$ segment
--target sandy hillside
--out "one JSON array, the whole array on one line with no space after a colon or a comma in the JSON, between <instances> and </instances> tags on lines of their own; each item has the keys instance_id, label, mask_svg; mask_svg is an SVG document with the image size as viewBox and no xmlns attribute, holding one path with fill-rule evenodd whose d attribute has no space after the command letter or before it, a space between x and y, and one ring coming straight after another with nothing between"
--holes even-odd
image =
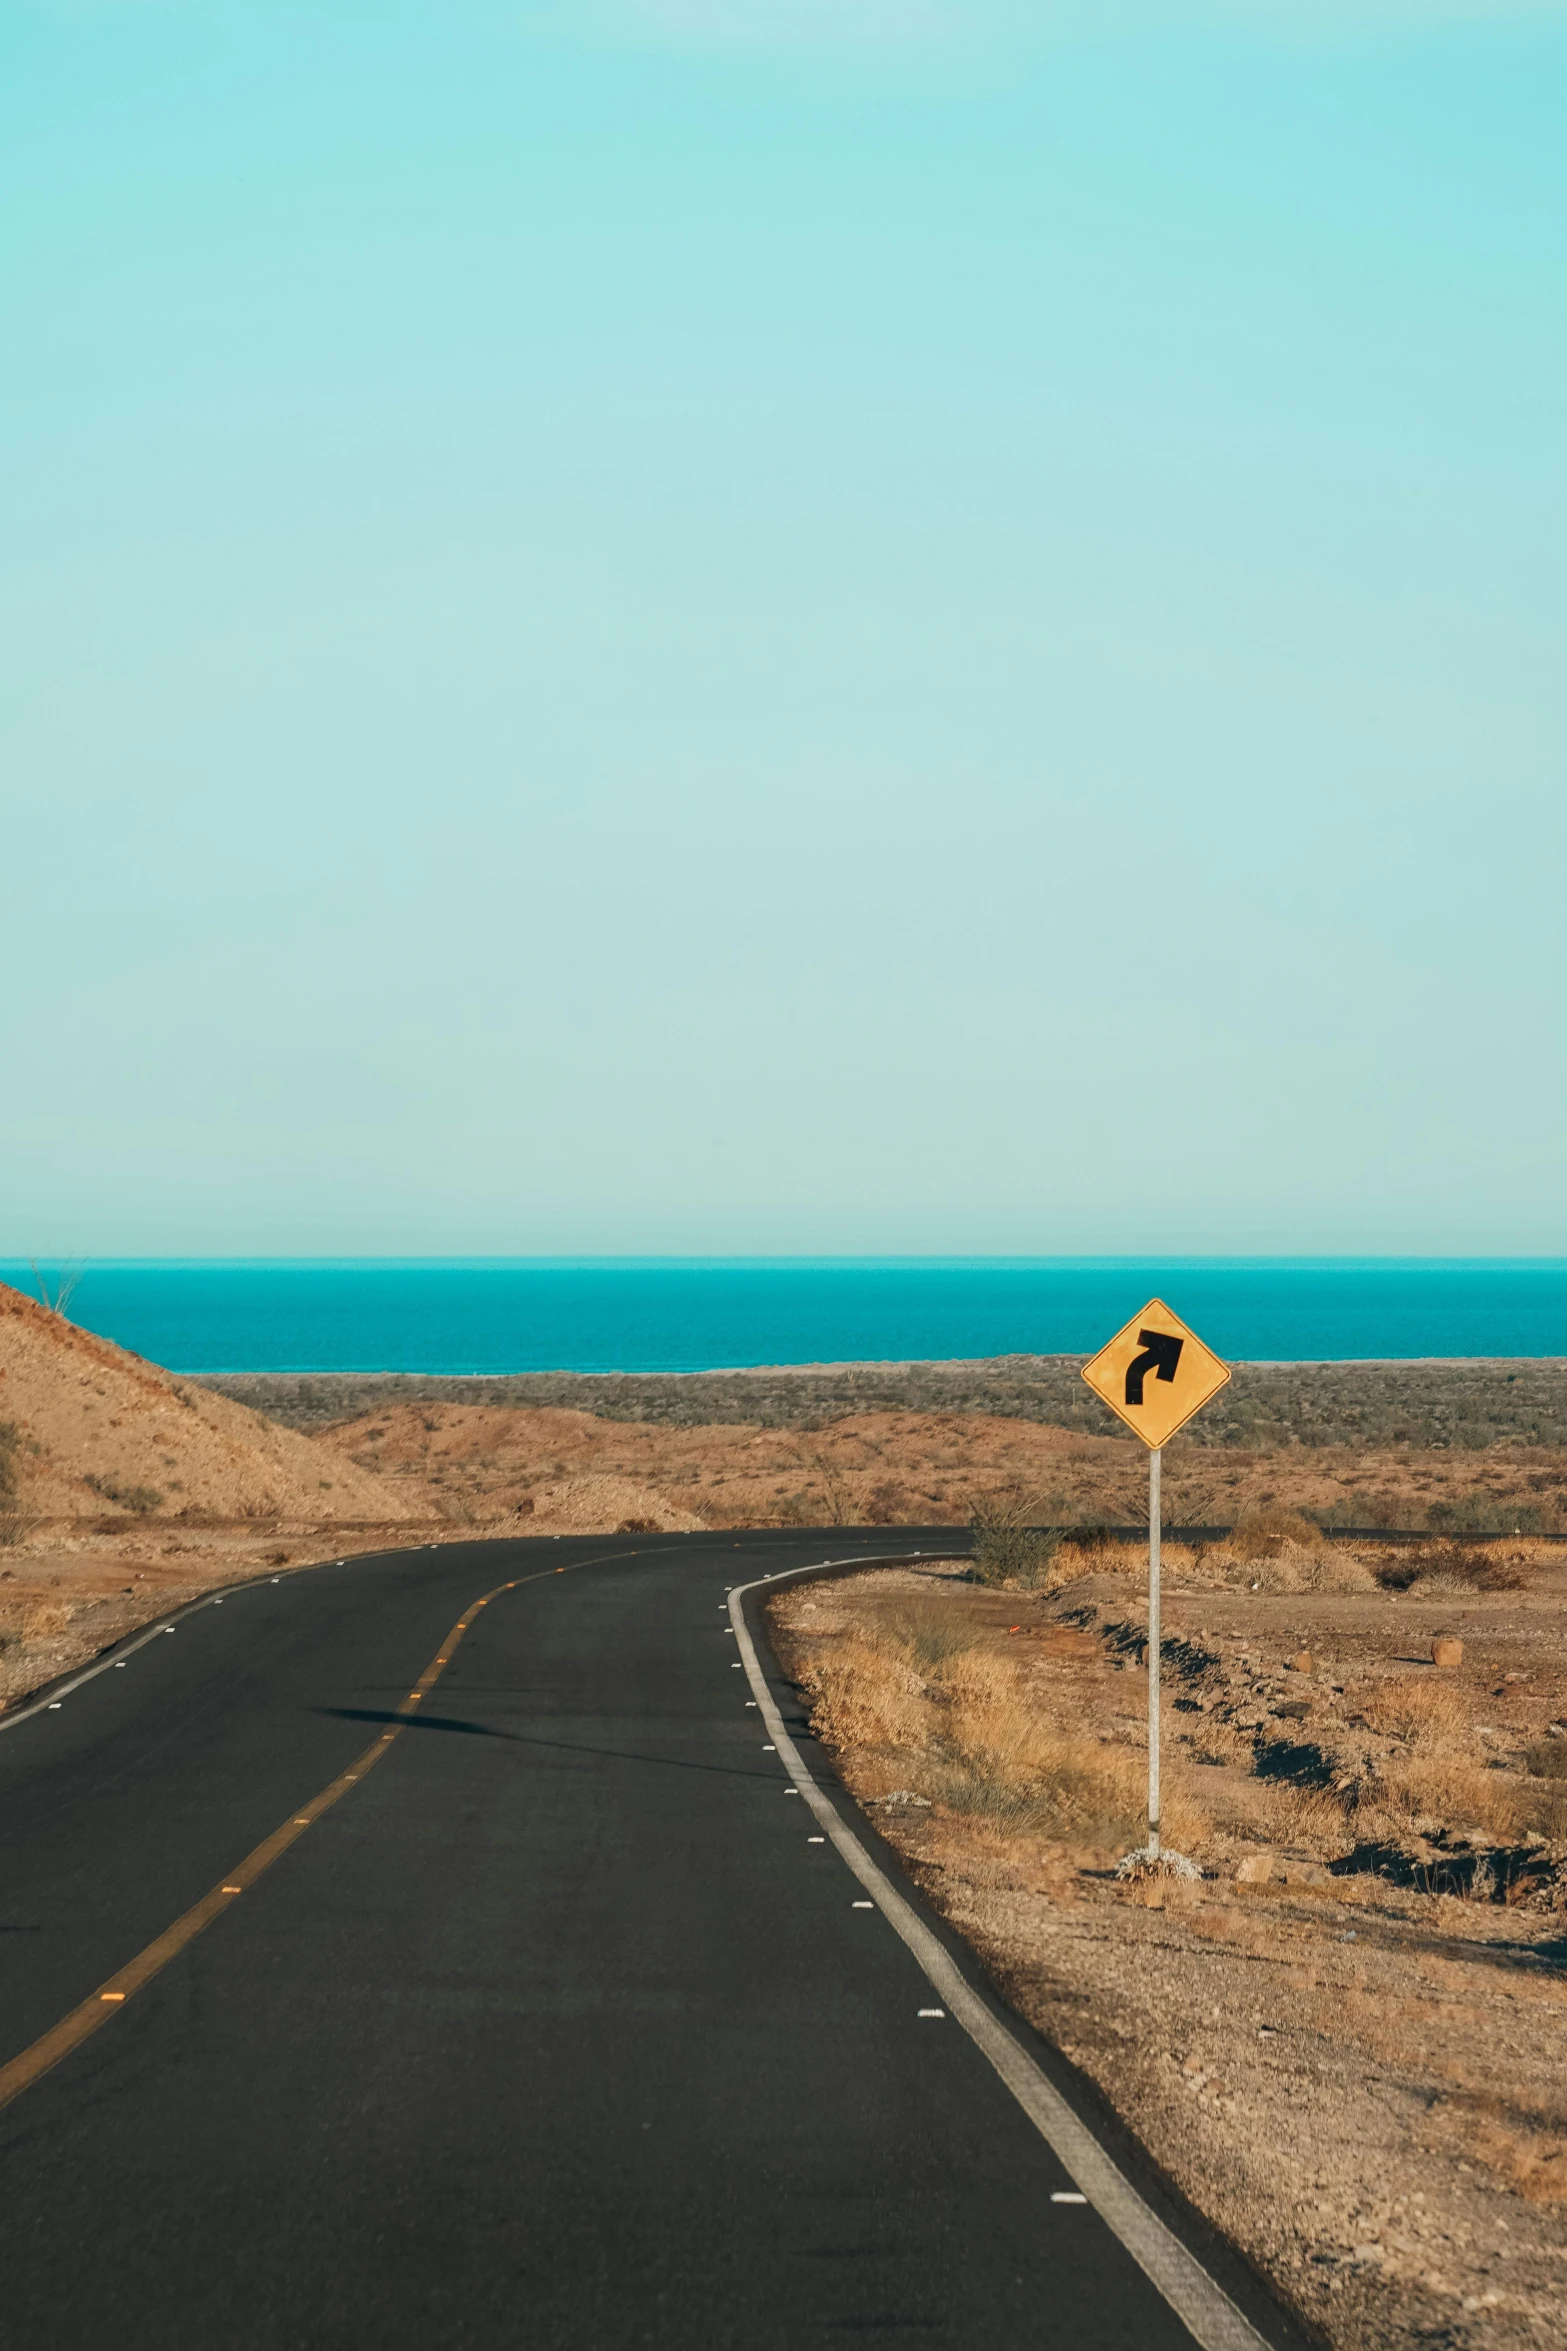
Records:
<instances>
[{"instance_id":1,"label":"sandy hillside","mask_svg":"<svg viewBox=\"0 0 1567 2351\"><path fill-rule=\"evenodd\" d=\"M15 1507L30 1519L174 1518L234 1520L283 1517L329 1523L399 1522L427 1515L425 1497L386 1483L341 1454L328 1456L317 1443L202 1387L190 1384L64 1320L16 1291L0 1284L0 1426L15 1432L8 1448Z\"/></svg>"},{"instance_id":2,"label":"sandy hillside","mask_svg":"<svg viewBox=\"0 0 1567 2351\"><path fill-rule=\"evenodd\" d=\"M324 1431L318 1442L352 1464L408 1485L484 1526L545 1529L564 1484L590 1481L624 1500L618 1517L600 1517L605 1532L629 1518L676 1526L965 1523L979 1495L1013 1481L1049 1495L1090 1495L1133 1465L1132 1445L1017 1421L970 1415L881 1412L850 1415L812 1432L742 1423L673 1426L610 1420L572 1409L396 1403Z\"/></svg>"},{"instance_id":3,"label":"sandy hillside","mask_svg":"<svg viewBox=\"0 0 1567 2351\"><path fill-rule=\"evenodd\" d=\"M1041 1521L1137 1524L1146 1512L1146 1458L1140 1443L996 1411L844 1410L814 1426L737 1419L623 1418L565 1406L404 1398L390 1387L380 1408L317 1427L322 1447L477 1526L544 1529L553 1488L589 1476L631 1481L649 1492L600 1523L609 1532L627 1517L722 1528L752 1525L965 1525L984 1498L1007 1490L1028 1498ZM1420 1527L1560 1525L1567 1478L1560 1449L1526 1445L1510 1435L1483 1449L1439 1443L1198 1447L1181 1438L1165 1453L1166 1521L1177 1526L1228 1524L1276 1508L1305 1511L1331 1524ZM731 1381L729 1409L748 1401L743 1381ZM370 1383L344 1381L339 1391L356 1399ZM687 1514L677 1522L657 1516L665 1508ZM330 1400L333 1383L312 1382Z\"/></svg>"}]
</instances>

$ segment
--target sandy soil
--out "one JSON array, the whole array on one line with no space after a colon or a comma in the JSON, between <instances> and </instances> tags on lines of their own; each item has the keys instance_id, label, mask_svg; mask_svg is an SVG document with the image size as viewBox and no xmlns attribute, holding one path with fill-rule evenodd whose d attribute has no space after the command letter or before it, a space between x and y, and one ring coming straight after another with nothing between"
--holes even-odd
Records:
<instances>
[{"instance_id":1,"label":"sandy soil","mask_svg":"<svg viewBox=\"0 0 1567 2351\"><path fill-rule=\"evenodd\" d=\"M453 1529L418 1484L392 1484L232 1400L172 1376L0 1284L0 1708L78 1666L152 1617L199 1594L268 1569L422 1540Z\"/></svg>"},{"instance_id":2,"label":"sandy soil","mask_svg":"<svg viewBox=\"0 0 1567 2351\"><path fill-rule=\"evenodd\" d=\"M3 1474L0 1511L13 1535L18 1521L161 1516L225 1520L287 1516L331 1523L423 1517L426 1507L405 1489L387 1488L351 1461L327 1458L313 1441L201 1386L189 1383L73 1325L7 1286L0 1285L0 1463Z\"/></svg>"},{"instance_id":3,"label":"sandy soil","mask_svg":"<svg viewBox=\"0 0 1567 2351\"><path fill-rule=\"evenodd\" d=\"M1560 2342L1567 2327L1567 1783L1552 1773L1567 1699L1567 1562L1525 1543L1506 1566L1519 1588L1481 1593L1435 1572L1407 1592L1250 1588L1305 1580L1310 1563L1209 1554L1169 1602L1167 1814L1205 1874L1193 1888L1119 1885L1109 1872L1117 1850L1139 1839L1147 1712L1137 1563L1065 1556L1048 1597L979 1590L961 1569L880 1571L783 1595L772 1604L775 1638L853 1787L1019 2006L1108 2092L1155 2158L1336 2346L1518 2346ZM1432 1640L1456 1631L1465 1651L1457 1669L1432 1665Z\"/></svg>"},{"instance_id":4,"label":"sandy soil","mask_svg":"<svg viewBox=\"0 0 1567 2351\"><path fill-rule=\"evenodd\" d=\"M978 1499L1004 1486L1029 1495L1041 1517L1063 1523L1087 1517L1134 1524L1146 1514L1146 1457L1136 1440L1094 1435L1001 1414L880 1410L848 1413L815 1429L739 1421L701 1424L605 1418L569 1408L403 1401L325 1428L316 1441L351 1466L485 1526L542 1515L562 1482L592 1474L628 1480L648 1490L630 1517L674 1509L686 1525L966 1524ZM1174 1524L1226 1523L1273 1506L1350 1514L1359 1524L1421 1524L1436 1504L1458 1512L1466 1500L1493 1507L1535 1477L1561 1478L1562 1458L1508 1447L1480 1453L1407 1446L1351 1453L1341 1448L1183 1450L1178 1440L1165 1459L1165 1508Z\"/></svg>"}]
</instances>

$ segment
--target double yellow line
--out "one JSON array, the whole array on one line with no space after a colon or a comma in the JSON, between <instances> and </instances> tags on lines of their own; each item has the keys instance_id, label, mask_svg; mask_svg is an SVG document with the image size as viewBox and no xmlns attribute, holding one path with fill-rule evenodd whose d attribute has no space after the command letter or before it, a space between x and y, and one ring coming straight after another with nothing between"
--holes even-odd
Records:
<instances>
[{"instance_id":1,"label":"double yellow line","mask_svg":"<svg viewBox=\"0 0 1567 2351\"><path fill-rule=\"evenodd\" d=\"M0 2110L97 2031L243 1893L319 1819L368 1774L390 1748L441 1675L480 1610L499 1595L546 1575L568 1572L566 1564L496 1586L469 1606L396 1712L403 1719L382 1733L342 1774L280 1826L182 1916L40 2038L0 2068ZM568 1563L574 1567L596 1563L587 1560Z\"/></svg>"}]
</instances>

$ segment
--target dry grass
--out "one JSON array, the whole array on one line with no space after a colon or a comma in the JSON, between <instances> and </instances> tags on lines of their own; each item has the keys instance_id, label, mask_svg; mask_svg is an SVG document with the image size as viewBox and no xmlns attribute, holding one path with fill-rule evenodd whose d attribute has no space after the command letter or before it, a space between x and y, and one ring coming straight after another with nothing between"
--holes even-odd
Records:
<instances>
[{"instance_id":1,"label":"dry grass","mask_svg":"<svg viewBox=\"0 0 1567 2351\"><path fill-rule=\"evenodd\" d=\"M1383 1834L1402 1837L1437 1826L1506 1842L1529 1835L1560 1836L1567 1825L1567 1789L1554 1781L1536 1783L1488 1768L1477 1749L1471 1705L1462 1688L1431 1675L1390 1677L1359 1692L1360 1709L1370 1729L1403 1742L1410 1754L1388 1761L1371 1792L1362 1790L1355 1823L1361 1836Z\"/></svg>"},{"instance_id":2,"label":"dry grass","mask_svg":"<svg viewBox=\"0 0 1567 2351\"><path fill-rule=\"evenodd\" d=\"M1138 1839L1145 1771L1133 1753L1065 1732L1050 1720L1020 1671L1006 1658L973 1647L952 1658L939 1672L931 1787L952 1809L1018 1821L1100 1849L1123 1849Z\"/></svg>"},{"instance_id":3,"label":"dry grass","mask_svg":"<svg viewBox=\"0 0 1567 2351\"><path fill-rule=\"evenodd\" d=\"M68 1605L52 1601L35 1601L25 1606L22 1612L21 1630L23 1641L29 1643L58 1636L69 1628L75 1611Z\"/></svg>"},{"instance_id":4,"label":"dry grass","mask_svg":"<svg viewBox=\"0 0 1567 2351\"><path fill-rule=\"evenodd\" d=\"M1461 1742L1467 1750L1471 1737L1469 1711L1459 1690L1451 1684L1427 1676L1388 1679L1372 1685L1359 1694L1360 1709L1370 1727L1425 1749L1447 1748Z\"/></svg>"},{"instance_id":5,"label":"dry grass","mask_svg":"<svg viewBox=\"0 0 1567 2351\"><path fill-rule=\"evenodd\" d=\"M800 1671L817 1734L838 1751L869 1752L919 1792L959 1814L1065 1838L1082 1847L1114 1853L1141 1840L1147 1768L1140 1753L1053 1720L1044 1694L1026 1669L943 1607L904 1604L861 1620L851 1634L822 1647ZM1183 1786L1179 1767L1165 1800L1165 1831L1185 1851L1200 1847L1209 1832L1208 1817Z\"/></svg>"},{"instance_id":6,"label":"dry grass","mask_svg":"<svg viewBox=\"0 0 1567 2351\"><path fill-rule=\"evenodd\" d=\"M922 1747L929 1713L919 1675L910 1665L901 1644L852 1637L840 1643L811 1667L804 1681L813 1701L812 1726L829 1745L841 1749L907 1750Z\"/></svg>"},{"instance_id":7,"label":"dry grass","mask_svg":"<svg viewBox=\"0 0 1567 2351\"><path fill-rule=\"evenodd\" d=\"M1247 1563L1276 1560L1287 1547L1312 1549L1321 1547L1325 1539L1319 1529L1297 1513L1286 1509L1273 1509L1251 1513L1237 1521L1229 1538L1229 1548L1240 1561Z\"/></svg>"},{"instance_id":8,"label":"dry grass","mask_svg":"<svg viewBox=\"0 0 1567 2351\"><path fill-rule=\"evenodd\" d=\"M1222 1580L1243 1583L1247 1588L1273 1594L1367 1594L1377 1589L1375 1573L1349 1549L1321 1540L1282 1539L1276 1548L1260 1554L1241 1552L1233 1537L1204 1554L1209 1576L1220 1569Z\"/></svg>"},{"instance_id":9,"label":"dry grass","mask_svg":"<svg viewBox=\"0 0 1567 2351\"><path fill-rule=\"evenodd\" d=\"M1567 2204L1567 2137L1480 2116L1467 2135L1472 2154L1525 2201L1534 2204Z\"/></svg>"},{"instance_id":10,"label":"dry grass","mask_svg":"<svg viewBox=\"0 0 1567 2351\"><path fill-rule=\"evenodd\" d=\"M771 1604L788 1669L829 1696L843 1660L877 1697L858 1716L816 1712L862 1800L907 1787L932 1800L880 1816L928 1890L1031 2019L1096 2080L1192 2196L1261 2262L1337 2351L1528 2351L1561 2340L1567 2165L1567 1985L1560 1971L1567 1778L1529 1776L1530 1743L1567 1714L1560 1604L1469 1587L1460 1668L1413 1667L1444 1618L1405 1590L1284 1598L1252 1587L1316 1546L1284 1544L1276 1555L1168 1591L1167 1830L1205 1862L1205 1880L1176 1889L1117 1886L1102 1864L1141 1837L1146 1683L1138 1667L1140 1596L1112 1553L1078 1557L1095 1581L1054 1598L988 1591L943 1570L880 1570ZM1266 1847L1269 1870L1236 1874Z\"/></svg>"}]
</instances>

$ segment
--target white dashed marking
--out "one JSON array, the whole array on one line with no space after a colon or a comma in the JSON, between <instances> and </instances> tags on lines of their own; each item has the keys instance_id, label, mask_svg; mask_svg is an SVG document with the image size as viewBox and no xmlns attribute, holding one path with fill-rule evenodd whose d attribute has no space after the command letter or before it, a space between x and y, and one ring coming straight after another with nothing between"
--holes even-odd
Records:
<instances>
[{"instance_id":1,"label":"white dashed marking","mask_svg":"<svg viewBox=\"0 0 1567 2351\"><path fill-rule=\"evenodd\" d=\"M791 1773L798 1773L802 1784L785 1788L785 1795L807 1795L809 1809L860 1884L878 1886L881 1911L947 2004L947 2013L970 2036L1071 2177L1090 2182L1089 2190L1060 2191L1083 2195L1164 2297L1202 2351L1266 2351L1266 2341L1195 2258L1149 2208L1094 2135L1000 2021L991 2012L923 1920L887 1878L811 1776L774 1704L741 1607L755 1583L738 1585L731 1595L731 1618L754 1695ZM863 1563L846 1559L815 1562L821 1568Z\"/></svg>"},{"instance_id":2,"label":"white dashed marking","mask_svg":"<svg viewBox=\"0 0 1567 2351\"><path fill-rule=\"evenodd\" d=\"M1055 2204L1083 2206L1087 2204L1088 2198L1080 2192L1057 2191L1052 2193L1051 2202Z\"/></svg>"},{"instance_id":3,"label":"white dashed marking","mask_svg":"<svg viewBox=\"0 0 1567 2351\"><path fill-rule=\"evenodd\" d=\"M856 1900L850 1905L856 1909L863 1909L868 1910L874 1908L873 1902L866 1900Z\"/></svg>"},{"instance_id":4,"label":"white dashed marking","mask_svg":"<svg viewBox=\"0 0 1567 2351\"><path fill-rule=\"evenodd\" d=\"M917 2011L917 2016L922 2019L944 2020L946 2012L940 2008L922 2008Z\"/></svg>"}]
</instances>

